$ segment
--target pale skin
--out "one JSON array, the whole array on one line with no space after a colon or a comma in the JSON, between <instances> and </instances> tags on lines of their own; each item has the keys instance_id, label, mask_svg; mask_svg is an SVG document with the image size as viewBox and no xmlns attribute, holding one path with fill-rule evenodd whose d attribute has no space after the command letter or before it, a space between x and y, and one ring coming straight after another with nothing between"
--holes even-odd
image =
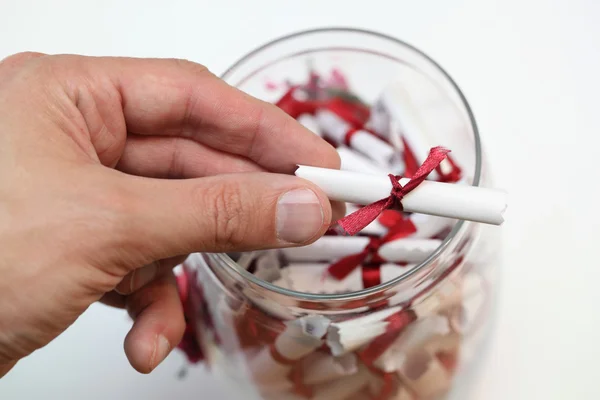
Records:
<instances>
[{"instance_id":1,"label":"pale skin","mask_svg":"<svg viewBox=\"0 0 600 400\"><path fill-rule=\"evenodd\" d=\"M142 374L152 371L180 341L184 328L184 320L172 269L191 252L239 251L302 245L316 241L344 211L341 204L331 203L316 186L292 175L296 163L339 169L340 161L335 149L274 106L258 100L224 83L201 65L181 60L108 58L20 53L0 61L0 278L0 378L20 360L55 339L92 304L99 301L115 307L126 308L134 322L123 346L131 365Z\"/></svg>"}]
</instances>

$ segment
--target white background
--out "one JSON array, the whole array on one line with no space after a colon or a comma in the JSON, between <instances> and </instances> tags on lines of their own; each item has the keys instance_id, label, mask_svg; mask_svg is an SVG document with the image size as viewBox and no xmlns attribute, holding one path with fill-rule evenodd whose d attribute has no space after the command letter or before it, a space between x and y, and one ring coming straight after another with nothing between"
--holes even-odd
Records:
<instances>
[{"instance_id":1,"label":"white background","mask_svg":"<svg viewBox=\"0 0 600 400\"><path fill-rule=\"evenodd\" d=\"M600 399L600 267L597 263L600 237L599 198L594 193L600 173L596 162L599 146L600 1L566 1L470 0L370 1L199 1L48 1L0 0L0 58L19 51L188 58L203 63L218 74L250 49L280 35L312 27L343 25L377 30L400 38L423 50L439 62L459 84L472 104L498 185L510 191L508 220L503 227L505 256L495 334L488 363L483 364L478 399ZM218 379L207 376L201 368L194 369L184 382L174 378L184 359L175 353L150 376L139 375L129 367L122 351L122 341L130 324L126 315L95 305L62 337L23 361L0 382L0 399L208 399L227 398Z\"/></svg>"}]
</instances>

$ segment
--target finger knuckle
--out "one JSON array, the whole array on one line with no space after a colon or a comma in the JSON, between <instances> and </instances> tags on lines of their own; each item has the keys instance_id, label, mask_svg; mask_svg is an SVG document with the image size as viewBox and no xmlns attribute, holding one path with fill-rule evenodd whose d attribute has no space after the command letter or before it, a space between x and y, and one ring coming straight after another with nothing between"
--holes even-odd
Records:
<instances>
[{"instance_id":1,"label":"finger knuckle","mask_svg":"<svg viewBox=\"0 0 600 400\"><path fill-rule=\"evenodd\" d=\"M240 185L235 183L231 183L221 186L214 191L209 205L212 225L214 228L213 243L215 247L227 249L238 247L244 243L246 237L245 233L249 222L247 207L243 199L243 194Z\"/></svg>"},{"instance_id":2,"label":"finger knuckle","mask_svg":"<svg viewBox=\"0 0 600 400\"><path fill-rule=\"evenodd\" d=\"M42 53L33 52L29 51L24 51L26 52L21 52L10 55L1 60L0 59L0 64L18 65L23 63L31 59L36 58L43 56Z\"/></svg>"},{"instance_id":3,"label":"finger knuckle","mask_svg":"<svg viewBox=\"0 0 600 400\"><path fill-rule=\"evenodd\" d=\"M207 67L201 64L185 59L178 58L174 58L169 60L176 65L176 67L189 72L196 74L206 74L210 73Z\"/></svg>"}]
</instances>

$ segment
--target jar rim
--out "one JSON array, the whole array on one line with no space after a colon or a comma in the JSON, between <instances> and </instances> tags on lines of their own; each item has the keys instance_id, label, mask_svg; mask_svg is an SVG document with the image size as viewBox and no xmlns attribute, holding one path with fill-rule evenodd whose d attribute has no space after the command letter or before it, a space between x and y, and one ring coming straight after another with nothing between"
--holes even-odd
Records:
<instances>
[{"instance_id":1,"label":"jar rim","mask_svg":"<svg viewBox=\"0 0 600 400\"><path fill-rule=\"evenodd\" d=\"M215 258L232 272L251 282L271 292L300 300L311 301L346 301L360 298L382 292L407 281L412 277L435 262L452 240L457 237L458 233L465 229L465 220L459 220L437 248L428 257L405 274L375 286L356 291L339 294L316 294L296 291L280 287L259 278L242 268L225 253L210 253L205 255L211 258ZM359 28L343 27L323 27L312 29L304 30L281 36L258 47L241 57L222 74L220 78L225 79L250 58L262 51L284 41L306 35L331 32L343 32L359 34L375 37L389 41L411 50L431 64L447 81L456 92L466 112L473 131L475 158L475 167L471 186L479 186L482 167L482 150L479 132L471 107L459 87L449 74L435 61L422 51L410 44L387 34Z\"/></svg>"}]
</instances>

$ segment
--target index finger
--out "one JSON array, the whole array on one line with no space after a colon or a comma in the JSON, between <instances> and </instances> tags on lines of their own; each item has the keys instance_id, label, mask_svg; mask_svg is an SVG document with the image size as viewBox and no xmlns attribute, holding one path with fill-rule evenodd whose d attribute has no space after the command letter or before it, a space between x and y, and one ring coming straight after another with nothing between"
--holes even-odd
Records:
<instances>
[{"instance_id":1,"label":"index finger","mask_svg":"<svg viewBox=\"0 0 600 400\"><path fill-rule=\"evenodd\" d=\"M325 141L304 127L274 105L255 98L231 86L211 73L204 66L183 60L116 58L101 58L89 64L94 76L109 75L110 80L115 83L120 93L123 111L128 131L140 135L170 135L187 137L224 152L245 156L265 168L275 172L292 173L296 164L312 165L339 169L340 159L334 148Z\"/></svg>"}]
</instances>

